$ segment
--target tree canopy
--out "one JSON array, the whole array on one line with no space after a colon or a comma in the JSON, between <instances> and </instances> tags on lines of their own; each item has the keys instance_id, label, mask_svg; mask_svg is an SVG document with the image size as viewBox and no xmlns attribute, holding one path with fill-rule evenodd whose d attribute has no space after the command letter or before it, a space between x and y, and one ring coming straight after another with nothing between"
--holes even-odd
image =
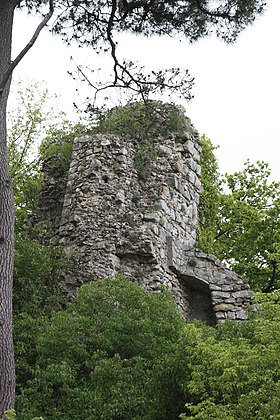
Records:
<instances>
[{"instance_id":1,"label":"tree canopy","mask_svg":"<svg viewBox=\"0 0 280 420\"><path fill-rule=\"evenodd\" d=\"M265 10L266 2L262 0L225 1L221 0L214 2L210 0L171 0L167 1L155 0L131 0L101 0L93 2L85 0L72 0L68 2L49 0L49 10L53 11L54 17L50 27L53 32L61 36L67 44L76 43L80 46L92 47L97 53L110 53L112 60L112 79L104 82L97 79L94 73L94 68L87 68L77 65L77 72L82 79L89 83L96 93L109 88L123 88L144 99L152 95L166 91L170 93L175 92L186 99L190 99L193 79L187 70L176 68L154 70L148 74L142 66L132 62L130 59L122 60L118 57L118 34L124 32L146 36L159 35L179 35L192 42L196 41L211 34L215 34L224 41L229 43L234 42L243 29L254 22L255 18ZM19 2L19 7L27 6L29 10L45 10L45 1L40 0L34 1Z\"/></svg>"},{"instance_id":2,"label":"tree canopy","mask_svg":"<svg viewBox=\"0 0 280 420\"><path fill-rule=\"evenodd\" d=\"M233 323L229 321L214 328L195 322L184 323L169 295L165 292L148 293L126 279L121 277L113 279L102 279L81 287L76 303L69 304L67 310L55 312L51 319L30 324L31 342L25 341L27 349L21 358L20 371L29 366L31 378L23 383L17 402L18 418L27 420L40 415L48 419L90 418L107 419L159 419L174 420L179 418L188 419L249 420L253 418L264 420L268 418L278 419L279 411L280 382L279 359L280 328L279 292L264 296L260 295L257 300L260 306L258 315L251 313L251 319L242 323ZM36 347L31 359L28 351L32 345Z\"/></svg>"},{"instance_id":3,"label":"tree canopy","mask_svg":"<svg viewBox=\"0 0 280 420\"><path fill-rule=\"evenodd\" d=\"M254 290L260 290L268 292L280 287L280 271L280 182L270 181L270 170L267 163L259 161L255 163L245 162L243 169L232 174L220 175L217 161L213 152L214 148L210 140L203 137L202 142L202 173L201 178L203 188L199 210L200 224L198 231L197 246L208 252L212 253L228 265L239 274L247 279Z\"/></svg>"},{"instance_id":4,"label":"tree canopy","mask_svg":"<svg viewBox=\"0 0 280 420\"><path fill-rule=\"evenodd\" d=\"M224 187L225 193L221 195L219 214L215 244L215 251L217 256L228 261L236 272L249 279L251 285L254 289L268 291L279 288L280 270L280 183L269 181L270 171L268 165L263 162L257 162L253 164L247 161L243 170L230 175L226 174L224 178Z\"/></svg>"}]
</instances>

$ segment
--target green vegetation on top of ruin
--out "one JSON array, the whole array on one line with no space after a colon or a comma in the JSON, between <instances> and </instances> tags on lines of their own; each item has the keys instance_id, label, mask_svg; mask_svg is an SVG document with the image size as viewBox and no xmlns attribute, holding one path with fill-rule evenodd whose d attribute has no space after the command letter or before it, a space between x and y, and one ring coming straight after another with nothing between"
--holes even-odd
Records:
<instances>
[{"instance_id":1,"label":"green vegetation on top of ruin","mask_svg":"<svg viewBox=\"0 0 280 420\"><path fill-rule=\"evenodd\" d=\"M114 108L110 110L102 108L88 109L89 122L87 127L82 124L71 125L69 122L65 122L63 126L58 129L52 128L47 134L40 148L41 160L52 159L51 164L56 174L66 178L69 168L74 138L80 135L87 133L93 136L98 133L115 133L122 136L126 136L134 140L137 144L134 164L140 179L145 180L148 178L151 169L158 155L157 149L153 143L154 139L160 137L164 138L173 134L182 136L188 128L187 121L182 108L173 104L156 101L148 101L147 103L141 102L130 103L124 106Z\"/></svg>"},{"instance_id":2,"label":"green vegetation on top of ruin","mask_svg":"<svg viewBox=\"0 0 280 420\"><path fill-rule=\"evenodd\" d=\"M184 113L183 108L170 103L165 103L158 101L150 101L146 102L138 102L130 103L124 106L116 107L110 110L106 110L98 108L89 109L90 114L96 118L96 126L95 130L98 132L112 132L128 136L138 141L144 141L151 140L156 137L165 137L174 134L182 135L186 131L188 127Z\"/></svg>"}]
</instances>

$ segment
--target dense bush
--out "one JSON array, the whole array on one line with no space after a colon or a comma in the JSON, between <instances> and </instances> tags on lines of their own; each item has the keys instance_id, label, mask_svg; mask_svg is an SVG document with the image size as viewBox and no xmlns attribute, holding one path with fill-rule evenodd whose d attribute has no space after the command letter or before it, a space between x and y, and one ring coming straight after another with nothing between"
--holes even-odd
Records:
<instances>
[{"instance_id":1,"label":"dense bush","mask_svg":"<svg viewBox=\"0 0 280 420\"><path fill-rule=\"evenodd\" d=\"M101 132L115 132L120 134L129 136L139 141L151 140L153 137L169 135L173 133L182 134L187 128L185 117L181 109L173 104L169 104L158 101L148 101L147 103L139 102L130 103L125 106L113 108L111 110L95 109L91 110L97 121L95 130Z\"/></svg>"},{"instance_id":2,"label":"dense bush","mask_svg":"<svg viewBox=\"0 0 280 420\"><path fill-rule=\"evenodd\" d=\"M17 379L17 389L18 391L24 387L28 379L32 378L32 370L37 360L36 343L39 330L50 316L52 312L62 308L64 304L64 296L59 286L57 277L60 269L65 268L65 263L62 263L61 253L59 249L51 245L42 245L35 240L24 237L17 236L15 244L15 250L13 307L14 311L14 341Z\"/></svg>"},{"instance_id":3,"label":"dense bush","mask_svg":"<svg viewBox=\"0 0 280 420\"><path fill-rule=\"evenodd\" d=\"M157 415L157 397L153 374L156 365L160 365L162 360L174 351L178 339L183 327L183 321L169 295L164 292L156 293L147 293L138 286L121 277L111 280L99 280L81 288L76 302L68 305L67 310L55 313L50 321L40 332L36 348L38 355L34 377L22 392L18 399L18 410L22 419L28 419L40 414L49 419L85 419L89 418L104 419L120 418L124 419L163 418Z\"/></svg>"},{"instance_id":4,"label":"dense bush","mask_svg":"<svg viewBox=\"0 0 280 420\"><path fill-rule=\"evenodd\" d=\"M14 314L25 312L35 317L36 316L50 314L52 310L60 309L63 298L58 282L58 273L62 268L66 268L65 264L62 260L62 252L59 248L52 245L42 245L37 240L17 235L15 243L14 283L13 306Z\"/></svg>"},{"instance_id":5,"label":"dense bush","mask_svg":"<svg viewBox=\"0 0 280 420\"><path fill-rule=\"evenodd\" d=\"M181 419L215 419L248 420L253 418L258 420L279 419L280 405L280 365L279 361L280 339L280 295L276 293L261 298L258 315L252 314L252 319L241 323L227 322L214 328L198 323L185 323L178 313L175 305L166 292L146 293L138 286L123 278L116 278L97 281L82 287L76 302L69 304L66 310L55 313L51 319L38 326L35 343L36 357L33 367L34 376L28 381L18 398L17 407L21 419L26 420L39 415L49 419L89 418L104 419L177 419L181 412Z\"/></svg>"},{"instance_id":6,"label":"dense bush","mask_svg":"<svg viewBox=\"0 0 280 420\"><path fill-rule=\"evenodd\" d=\"M74 138L87 132L86 127L80 123L74 124L68 121L64 121L63 125L60 127L50 128L46 136L42 142L40 146L40 156L41 162L52 157L52 166L55 173L59 174L61 178L67 178L68 172L70 165L71 157L73 148Z\"/></svg>"},{"instance_id":7,"label":"dense bush","mask_svg":"<svg viewBox=\"0 0 280 420\"><path fill-rule=\"evenodd\" d=\"M215 329L207 328L196 328L190 325L186 328L178 347L178 362L186 366L191 366L191 376L186 376L185 381L181 381L180 385L186 392L187 413L181 419L191 419L244 420L259 419L257 420L280 419L280 363L279 359L280 343L280 295L278 291L268 296L261 296L258 316L248 321L241 323L228 322L220 325Z\"/></svg>"}]
</instances>

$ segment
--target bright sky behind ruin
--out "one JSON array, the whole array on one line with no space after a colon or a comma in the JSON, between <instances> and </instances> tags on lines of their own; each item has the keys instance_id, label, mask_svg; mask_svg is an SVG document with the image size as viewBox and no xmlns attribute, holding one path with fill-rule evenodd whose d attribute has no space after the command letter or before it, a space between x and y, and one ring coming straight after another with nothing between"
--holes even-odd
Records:
<instances>
[{"instance_id":1,"label":"bright sky behind ruin","mask_svg":"<svg viewBox=\"0 0 280 420\"><path fill-rule=\"evenodd\" d=\"M185 39L157 38L146 38L122 35L118 38L120 55L136 61L150 69L155 68L169 68L174 66L188 68L195 81L193 92L194 98L191 102L177 101L185 107L187 114L198 131L211 139L214 145L220 146L216 152L219 162L221 172L231 172L242 169L243 163L248 159L252 162L263 159L270 165L273 180L280 181L280 166L279 162L280 150L279 110L280 92L280 63L279 52L280 30L279 20L280 12L280 0L268 0L268 8L264 15L258 18L255 23L244 31L234 45L226 45L214 37L205 39L191 45ZM72 102L82 103L84 98L94 94L87 85L78 84L67 74L67 70L74 70L69 60L72 55L76 62L96 67L110 68L110 60L106 57L99 63L95 54L90 50L66 47L59 37L52 36L46 29L40 36L36 44L20 64L14 73L14 79L45 81L50 92L60 95L60 107L70 115L73 115ZM38 19L21 12L17 12L15 21L13 58L30 38L38 23ZM75 90L79 89L79 97Z\"/></svg>"}]
</instances>

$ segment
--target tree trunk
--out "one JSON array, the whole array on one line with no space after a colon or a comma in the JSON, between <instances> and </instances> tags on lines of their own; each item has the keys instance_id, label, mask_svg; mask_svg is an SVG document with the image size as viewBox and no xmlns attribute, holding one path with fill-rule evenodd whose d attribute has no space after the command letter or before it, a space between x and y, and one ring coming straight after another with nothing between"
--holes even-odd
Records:
<instances>
[{"instance_id":1,"label":"tree trunk","mask_svg":"<svg viewBox=\"0 0 280 420\"><path fill-rule=\"evenodd\" d=\"M14 225L14 213L13 194L10 175L9 175L7 151L6 110L10 84L9 82L0 98L0 415L1 419L6 410L13 407L15 395L15 376L13 346L12 335L12 290L13 268ZM0 82L10 63L11 59L12 28L13 20L13 10L14 6L13 1L0 1Z\"/></svg>"},{"instance_id":2,"label":"tree trunk","mask_svg":"<svg viewBox=\"0 0 280 420\"><path fill-rule=\"evenodd\" d=\"M277 264L276 260L273 260L272 263L272 272L268 283L266 287L264 288L263 293L267 293L272 292L273 289L275 285L275 283L277 279Z\"/></svg>"}]
</instances>

